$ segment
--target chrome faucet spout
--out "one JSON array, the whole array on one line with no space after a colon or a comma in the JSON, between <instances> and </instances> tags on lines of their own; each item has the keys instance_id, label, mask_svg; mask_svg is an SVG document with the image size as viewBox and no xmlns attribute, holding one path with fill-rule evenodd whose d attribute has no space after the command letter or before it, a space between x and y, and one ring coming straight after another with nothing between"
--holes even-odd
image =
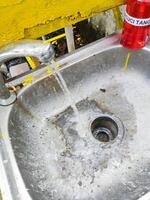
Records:
<instances>
[{"instance_id":1,"label":"chrome faucet spout","mask_svg":"<svg viewBox=\"0 0 150 200\"><path fill-rule=\"evenodd\" d=\"M9 60L15 58L20 57L24 57L29 56L37 58L42 64L48 64L54 57L54 51L53 46L49 43L43 43L43 41L37 40L22 40L8 45L0 49L0 65ZM14 102L16 98L14 98L14 93L12 97L12 95L6 87L3 80L2 75L0 75L0 105L8 105Z\"/></svg>"},{"instance_id":2,"label":"chrome faucet spout","mask_svg":"<svg viewBox=\"0 0 150 200\"><path fill-rule=\"evenodd\" d=\"M38 59L44 64L47 64L50 60L54 58L54 50L51 44L49 43L43 43L43 41L37 40L22 40L8 45L0 49L0 62L1 64L7 61L8 60L18 57L22 57L29 56L34 57Z\"/></svg>"}]
</instances>

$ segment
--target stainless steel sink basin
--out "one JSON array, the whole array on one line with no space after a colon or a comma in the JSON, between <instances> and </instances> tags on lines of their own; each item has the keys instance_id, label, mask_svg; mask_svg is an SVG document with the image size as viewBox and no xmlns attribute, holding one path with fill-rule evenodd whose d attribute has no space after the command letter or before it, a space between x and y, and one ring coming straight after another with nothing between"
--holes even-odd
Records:
<instances>
[{"instance_id":1,"label":"stainless steel sink basin","mask_svg":"<svg viewBox=\"0 0 150 200\"><path fill-rule=\"evenodd\" d=\"M133 52L129 61L128 70L124 70L123 67L128 51L120 46L116 35L105 39L101 40L74 53L65 57L58 61L62 66L61 72L79 112L79 118L78 120L62 90L53 75L48 76L46 72L46 68L35 73L36 81L29 86L21 90L14 105L6 107L0 107L1 147L0 167L2 172L0 176L5 181L1 186L5 197L10 199L55 200L122 200L150 199L149 191L150 189L150 55L150 47L148 46L139 51Z\"/></svg>"}]
</instances>

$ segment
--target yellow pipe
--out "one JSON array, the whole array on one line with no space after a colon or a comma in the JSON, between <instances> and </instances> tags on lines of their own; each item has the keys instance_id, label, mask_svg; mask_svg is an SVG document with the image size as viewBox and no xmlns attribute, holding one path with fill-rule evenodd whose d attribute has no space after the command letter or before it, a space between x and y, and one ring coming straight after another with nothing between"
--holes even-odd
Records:
<instances>
[{"instance_id":1,"label":"yellow pipe","mask_svg":"<svg viewBox=\"0 0 150 200\"><path fill-rule=\"evenodd\" d=\"M119 7L115 7L114 9L113 7L113 12L116 22L117 29L122 29L123 25L123 22L121 14Z\"/></svg>"},{"instance_id":2,"label":"yellow pipe","mask_svg":"<svg viewBox=\"0 0 150 200\"><path fill-rule=\"evenodd\" d=\"M30 66L33 70L36 69L36 65L32 59L31 57L26 57L26 59Z\"/></svg>"},{"instance_id":3,"label":"yellow pipe","mask_svg":"<svg viewBox=\"0 0 150 200\"><path fill-rule=\"evenodd\" d=\"M44 41L44 43L47 43L55 41L65 37L67 35L64 33L62 34L57 36Z\"/></svg>"},{"instance_id":4,"label":"yellow pipe","mask_svg":"<svg viewBox=\"0 0 150 200\"><path fill-rule=\"evenodd\" d=\"M129 52L126 57L125 63L123 68L125 69L123 70L127 70L128 69L129 61L131 56L131 52Z\"/></svg>"}]
</instances>

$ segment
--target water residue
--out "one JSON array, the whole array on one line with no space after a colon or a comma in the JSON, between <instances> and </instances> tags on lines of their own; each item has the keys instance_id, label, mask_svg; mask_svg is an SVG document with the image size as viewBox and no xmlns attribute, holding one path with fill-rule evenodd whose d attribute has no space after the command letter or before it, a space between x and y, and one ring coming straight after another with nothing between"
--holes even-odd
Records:
<instances>
[{"instance_id":1,"label":"water residue","mask_svg":"<svg viewBox=\"0 0 150 200\"><path fill-rule=\"evenodd\" d=\"M49 105L50 100L45 101L40 108L41 102L36 107L38 113L45 111L45 116L50 115L48 119L41 123L27 112L20 108L19 113L15 118L11 115L12 122L9 126L13 137L12 142L17 159L20 167L20 171L27 169L25 174L22 173L26 181L27 177L32 182L27 186L30 188L29 192L38 191L37 199L64 199L68 200L95 199L137 199L138 195L150 189L149 186L150 175L149 171L150 149L149 140L150 142L149 125L150 118L149 105L150 100L149 87L149 80L141 74L135 70L126 71L126 73L113 70L107 73L91 75L88 79L83 78L83 83L76 96L76 105L73 99L78 87L76 84L71 94L65 82L57 68L55 63L52 63L53 70L58 81L66 97L70 103L66 102L62 102L62 98L51 100L51 108ZM104 112L112 113L120 118L125 126L125 136L123 142L118 146L107 148L103 148L99 142L93 138L89 128L92 119L99 116L101 110ZM80 120L84 128L80 134L82 133L82 137L80 137L77 126L78 112L80 112ZM67 109L60 112L61 105ZM59 114L52 117L54 111ZM71 104L72 109L68 108ZM90 102L97 102L94 104ZM48 111L47 107L50 107Z\"/></svg>"}]
</instances>

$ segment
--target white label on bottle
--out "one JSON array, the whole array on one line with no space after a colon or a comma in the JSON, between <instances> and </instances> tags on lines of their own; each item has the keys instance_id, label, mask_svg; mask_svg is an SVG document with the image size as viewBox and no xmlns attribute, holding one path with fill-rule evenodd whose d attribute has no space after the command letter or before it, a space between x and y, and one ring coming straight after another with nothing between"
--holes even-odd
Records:
<instances>
[{"instance_id":1,"label":"white label on bottle","mask_svg":"<svg viewBox=\"0 0 150 200\"><path fill-rule=\"evenodd\" d=\"M140 27L149 26L150 24L150 18L144 18L146 19L142 18L135 18L127 14L127 11L125 14L125 21L130 24L136 26L142 26Z\"/></svg>"}]
</instances>

